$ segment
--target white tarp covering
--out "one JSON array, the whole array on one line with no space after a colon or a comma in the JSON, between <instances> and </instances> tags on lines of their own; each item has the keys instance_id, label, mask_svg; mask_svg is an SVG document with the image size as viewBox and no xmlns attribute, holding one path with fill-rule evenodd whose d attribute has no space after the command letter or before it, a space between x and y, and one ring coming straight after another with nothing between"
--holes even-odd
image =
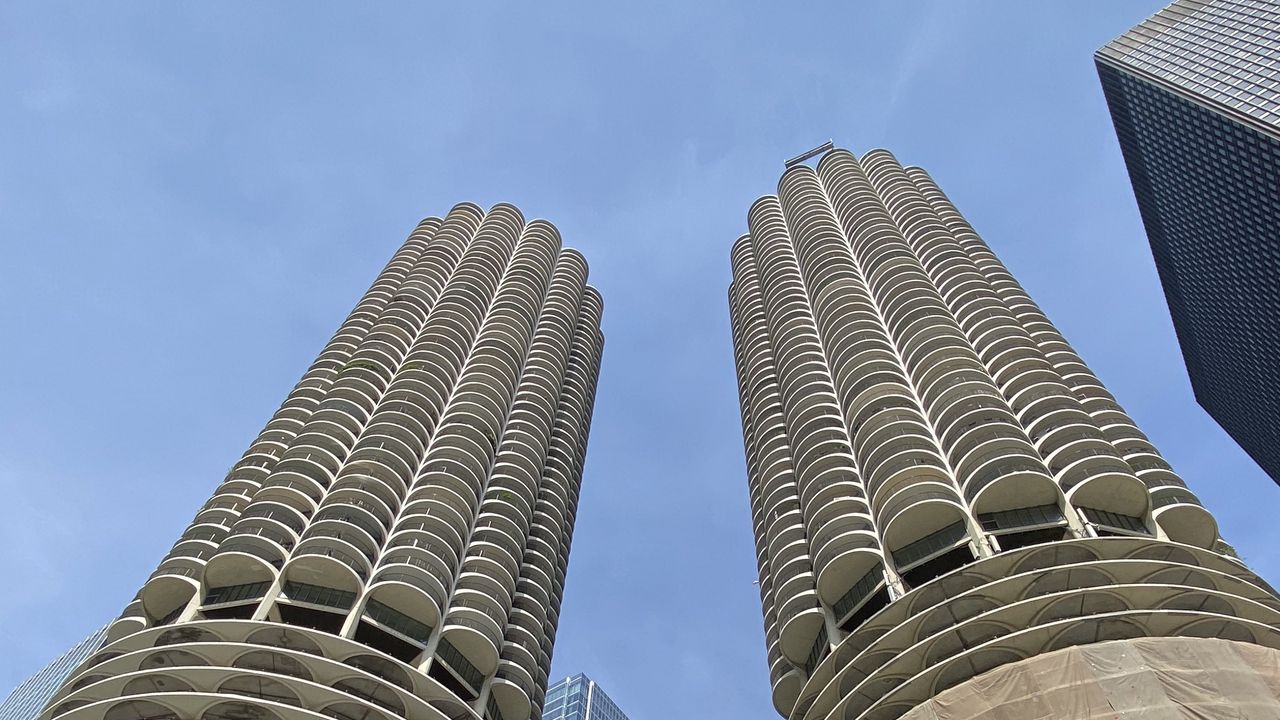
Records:
<instances>
[{"instance_id":1,"label":"white tarp covering","mask_svg":"<svg viewBox=\"0 0 1280 720\"><path fill-rule=\"evenodd\" d=\"M1121 640L1069 648L1001 666L946 691L904 715L903 720L977 720L1098 719L1151 720L1167 718L1253 720L1280 720L1280 652L1263 646L1227 640L1177 637Z\"/></svg>"}]
</instances>

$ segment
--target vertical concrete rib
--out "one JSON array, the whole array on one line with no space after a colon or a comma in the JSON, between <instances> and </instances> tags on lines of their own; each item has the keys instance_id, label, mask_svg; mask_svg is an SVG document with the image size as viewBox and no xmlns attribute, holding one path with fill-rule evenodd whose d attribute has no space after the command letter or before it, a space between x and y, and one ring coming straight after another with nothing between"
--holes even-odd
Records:
<instances>
[{"instance_id":1,"label":"vertical concrete rib","mask_svg":"<svg viewBox=\"0 0 1280 720\"><path fill-rule=\"evenodd\" d=\"M503 635L523 557L517 538L529 518L498 513L501 507L496 501L507 496L507 490L495 487L492 495L488 492L491 475L523 367L536 320L541 311L559 245L559 236L544 223L530 226L522 236L508 275L498 293L494 309L480 334L428 458L427 472L440 472L430 466L435 460L464 457L480 480L467 498L473 518L467 550L455 580L441 633L482 673L490 676L496 669Z\"/></svg>"},{"instance_id":2,"label":"vertical concrete rib","mask_svg":"<svg viewBox=\"0 0 1280 720\"><path fill-rule=\"evenodd\" d=\"M779 392L806 536L814 539L828 518L815 500L829 483L845 482L852 486L857 476L846 428L825 361L794 250L787 238L781 207L775 198L765 198L751 207L749 224L770 341L776 353ZM778 607L782 653L800 666L813 652L824 653L828 638L828 611L823 608L816 593L816 578L824 569L816 566L809 572L798 562L800 571L788 578L774 578L775 592L788 599ZM816 549L810 546L810 558Z\"/></svg>"},{"instance_id":3,"label":"vertical concrete rib","mask_svg":"<svg viewBox=\"0 0 1280 720\"><path fill-rule=\"evenodd\" d=\"M809 596L817 591L812 581L796 581L813 574L810 545L800 504L778 387L776 369L750 236L744 236L735 243L731 254L734 279L730 289L730 305L749 489L760 581L759 586L771 679L775 697L795 697L803 681L802 671L782 657L778 609L796 603L809 604ZM781 598L776 590L780 584L791 588L791 594Z\"/></svg>"},{"instance_id":4,"label":"vertical concrete rib","mask_svg":"<svg viewBox=\"0 0 1280 720\"><path fill-rule=\"evenodd\" d=\"M565 380L588 270L577 253L563 252L558 255L547 293L543 312L534 333L510 415L477 524L477 532L486 527L501 533L498 540L510 545L513 557L526 558L550 579L558 564L559 535L546 526L532 524L560 397ZM545 628L555 626L548 600L524 586L532 581L524 571L506 587L512 598L510 611L506 618L498 669L489 692L531 707L538 687L545 686L546 677L539 678Z\"/></svg>"},{"instance_id":5,"label":"vertical concrete rib","mask_svg":"<svg viewBox=\"0 0 1280 720\"><path fill-rule=\"evenodd\" d=\"M545 690L602 346L600 294L586 285L587 265L579 253L561 249L557 229L543 220L527 224L514 206L498 204L487 213L463 203L442 219L428 218L413 233L264 430L111 630L108 645L69 680L40 720L286 720L300 712L349 720L378 717L526 720L535 714Z\"/></svg>"},{"instance_id":6,"label":"vertical concrete rib","mask_svg":"<svg viewBox=\"0 0 1280 720\"><path fill-rule=\"evenodd\" d=\"M558 619L563 598L564 585L576 516L604 340L600 327L604 300L595 288L588 286L584 290L577 325L539 488L530 535L542 534L554 548L556 555L554 574L548 575L544 567L527 560L522 569L521 582L530 581L525 587L541 587L548 597L550 617ZM538 671L533 702L535 716L539 716L544 701L557 622L551 621L543 625L543 633L537 638L540 647ZM526 559L530 557L532 548L526 548Z\"/></svg>"}]
</instances>

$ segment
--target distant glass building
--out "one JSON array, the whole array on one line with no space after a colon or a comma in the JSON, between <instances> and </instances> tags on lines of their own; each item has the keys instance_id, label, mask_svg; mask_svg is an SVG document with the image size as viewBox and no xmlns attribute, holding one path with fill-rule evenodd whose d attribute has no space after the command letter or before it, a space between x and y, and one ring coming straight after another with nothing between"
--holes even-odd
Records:
<instances>
[{"instance_id":1,"label":"distant glass building","mask_svg":"<svg viewBox=\"0 0 1280 720\"><path fill-rule=\"evenodd\" d=\"M31 720L36 717L69 674L103 644L106 635L107 627L103 627L80 642L65 653L19 685L0 706L0 720Z\"/></svg>"},{"instance_id":2,"label":"distant glass building","mask_svg":"<svg viewBox=\"0 0 1280 720\"><path fill-rule=\"evenodd\" d=\"M549 688L541 720L629 720L621 710L595 682L583 674L577 674L556 683Z\"/></svg>"},{"instance_id":3,"label":"distant glass building","mask_svg":"<svg viewBox=\"0 0 1280 720\"><path fill-rule=\"evenodd\" d=\"M1097 51L1096 63L1197 400L1275 481L1280 479L1280 361L1280 5L1273 0L1179 0Z\"/></svg>"}]
</instances>

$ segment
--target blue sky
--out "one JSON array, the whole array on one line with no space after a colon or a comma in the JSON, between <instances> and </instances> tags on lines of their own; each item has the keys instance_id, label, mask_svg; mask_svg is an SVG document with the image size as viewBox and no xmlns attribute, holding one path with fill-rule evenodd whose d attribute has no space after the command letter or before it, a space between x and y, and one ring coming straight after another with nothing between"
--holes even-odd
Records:
<instances>
[{"instance_id":1,"label":"blue sky","mask_svg":"<svg viewBox=\"0 0 1280 720\"><path fill-rule=\"evenodd\" d=\"M1226 537L1270 581L1280 581L1278 489L1194 403L1091 60L1091 51L1163 5L1157 0L831 3L660 2L612 8L606 3L379 3L377 12L331 3L79 3L19 0L0 7L0 327L6 350L0 356L0 542L7 579L0 606L0 693L120 611L417 220L462 200L515 202L530 217L548 217L587 258L606 301L606 352L552 678L582 671L594 677L633 718L771 718L727 314L728 252L752 200L773 190L784 159L830 138L859 153L880 145L929 170L1218 517Z\"/></svg>"}]
</instances>

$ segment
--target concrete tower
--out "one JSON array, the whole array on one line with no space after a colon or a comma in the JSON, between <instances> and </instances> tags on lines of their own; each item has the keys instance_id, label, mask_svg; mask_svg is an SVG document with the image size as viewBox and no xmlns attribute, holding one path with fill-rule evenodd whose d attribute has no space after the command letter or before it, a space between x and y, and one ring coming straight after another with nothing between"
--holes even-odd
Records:
<instances>
[{"instance_id":1,"label":"concrete tower","mask_svg":"<svg viewBox=\"0 0 1280 720\"><path fill-rule=\"evenodd\" d=\"M1280 480L1280 271L1280 4L1272 0L1178 0L1098 51L1096 63L1197 401L1278 484Z\"/></svg>"},{"instance_id":2,"label":"concrete tower","mask_svg":"<svg viewBox=\"0 0 1280 720\"><path fill-rule=\"evenodd\" d=\"M487 212L464 203L420 223L124 612L109 628L105 646L74 673L41 716L41 720L395 720L526 720L542 706L567 564L602 347L600 294L587 284L588 265L576 251L562 249L557 229L540 219L527 223L515 207L501 203Z\"/></svg>"},{"instance_id":3,"label":"concrete tower","mask_svg":"<svg viewBox=\"0 0 1280 720\"><path fill-rule=\"evenodd\" d=\"M1213 518L924 171L903 166L882 149L863 157L833 149L813 169L797 163L782 175L777 196L762 197L748 211L748 232L734 246L729 294L773 699L780 714L805 720L931 718L943 707L946 717L1109 717L1126 708L1170 708L1177 704L1256 703L1275 714L1280 702L1267 688L1280 688L1280 602L1269 586L1230 555ZM1126 684L1107 680L1143 668L1204 680L1199 692L1169 687L1153 675Z\"/></svg>"}]
</instances>

